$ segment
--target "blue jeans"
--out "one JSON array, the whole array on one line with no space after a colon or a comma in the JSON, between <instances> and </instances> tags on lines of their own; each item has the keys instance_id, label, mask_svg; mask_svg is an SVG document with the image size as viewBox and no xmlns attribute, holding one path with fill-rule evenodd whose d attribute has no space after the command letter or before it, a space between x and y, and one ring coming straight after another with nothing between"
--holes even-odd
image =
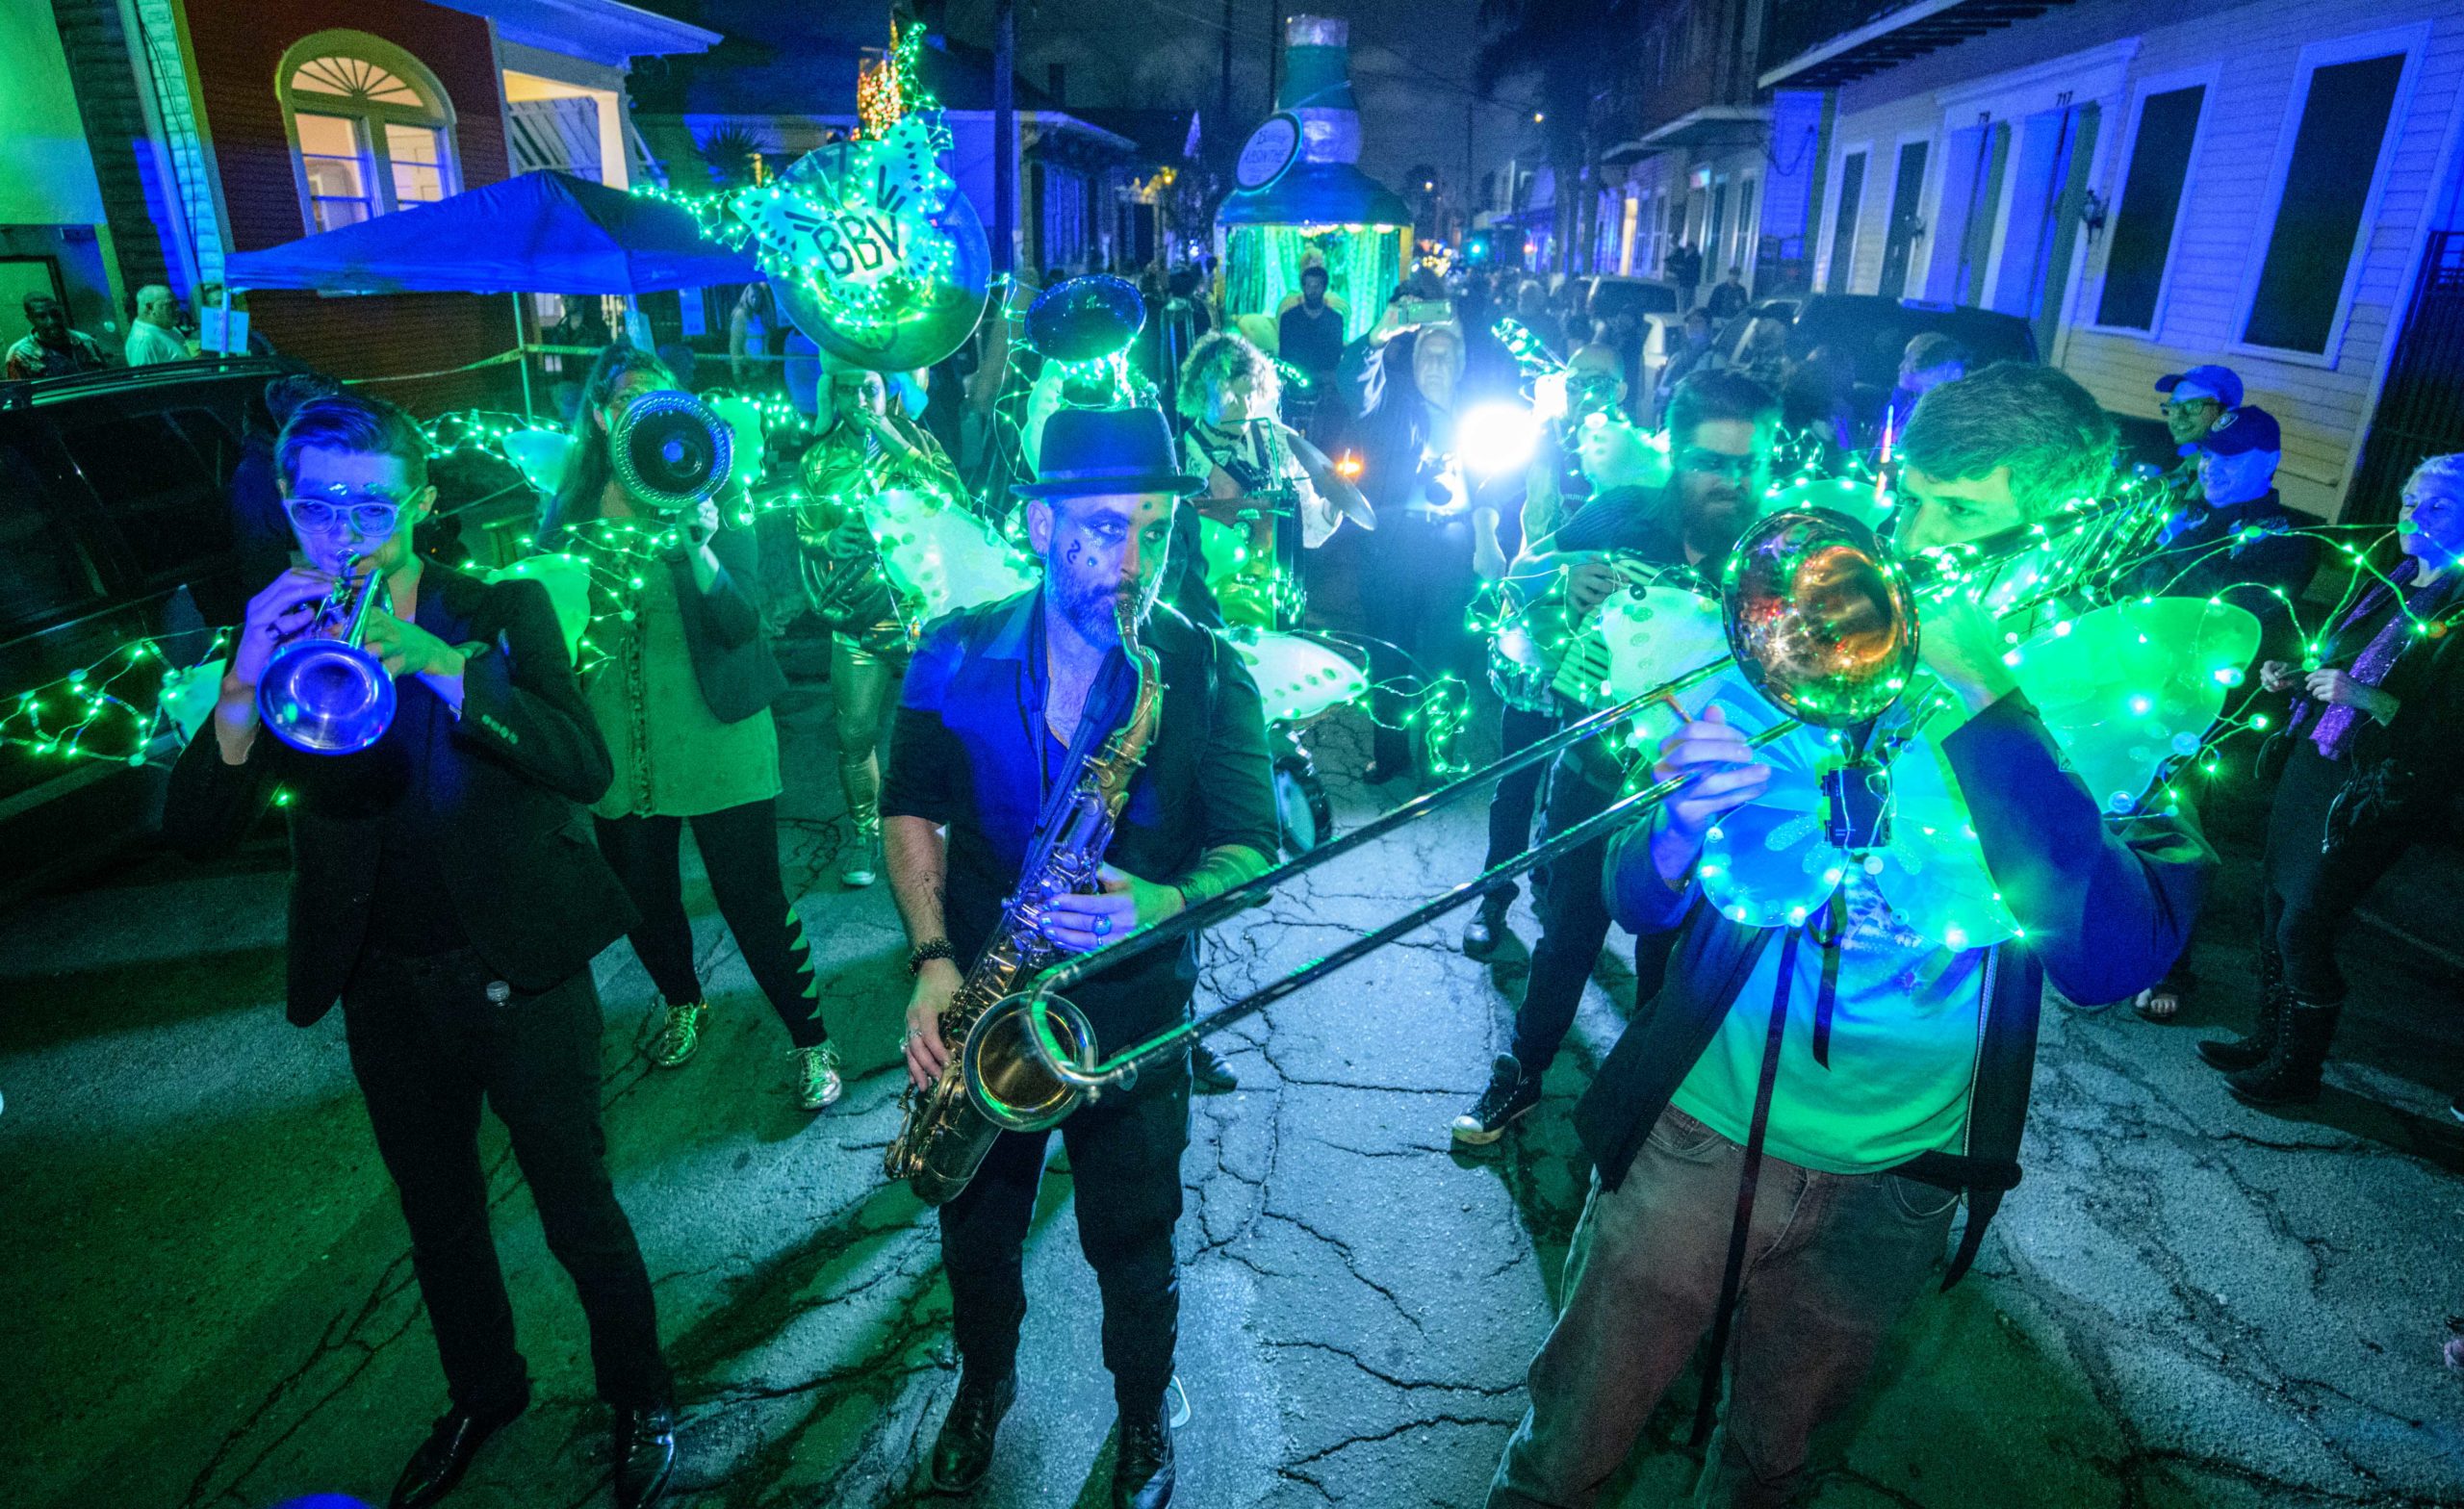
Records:
<instances>
[{"instance_id":1,"label":"blue jeans","mask_svg":"<svg viewBox=\"0 0 2464 1509\"><path fill-rule=\"evenodd\" d=\"M1741 1147L1671 1107L1662 1114L1617 1189L1594 1184L1568 1254L1562 1313L1528 1371L1529 1408L1508 1443L1487 1496L1488 1509L1575 1509L1591 1504L1625 1459L1671 1380L1693 1357L1717 1307L1743 1157ZM1701 1509L1785 1504L1803 1478L1810 1434L1855 1399L1882 1339L1943 1256L1955 1196L1894 1174L1842 1175L1807 1170L1765 1154L1750 1229L1725 1405L1693 1501Z\"/></svg>"}]
</instances>

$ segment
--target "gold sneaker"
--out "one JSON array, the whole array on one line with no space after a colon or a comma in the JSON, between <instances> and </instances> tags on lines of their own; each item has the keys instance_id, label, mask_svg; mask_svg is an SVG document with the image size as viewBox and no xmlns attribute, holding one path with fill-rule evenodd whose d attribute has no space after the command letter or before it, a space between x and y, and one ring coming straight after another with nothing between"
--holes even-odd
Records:
<instances>
[{"instance_id":1,"label":"gold sneaker","mask_svg":"<svg viewBox=\"0 0 2464 1509\"><path fill-rule=\"evenodd\" d=\"M662 1068L678 1068L692 1057L698 1046L701 1023L709 1007L704 1000L683 1005L670 1005L667 1009L665 1022L654 1039L650 1052L653 1062Z\"/></svg>"},{"instance_id":2,"label":"gold sneaker","mask_svg":"<svg viewBox=\"0 0 2464 1509\"><path fill-rule=\"evenodd\" d=\"M796 1064L797 1095L799 1106L807 1112L817 1113L835 1103L844 1091L838 1061L834 1049L826 1044L792 1050Z\"/></svg>"},{"instance_id":3,"label":"gold sneaker","mask_svg":"<svg viewBox=\"0 0 2464 1509\"><path fill-rule=\"evenodd\" d=\"M842 857L839 873L840 884L847 889L868 888L876 882L882 860L882 843L880 826L876 823L869 826L860 826L855 831L849 848Z\"/></svg>"}]
</instances>

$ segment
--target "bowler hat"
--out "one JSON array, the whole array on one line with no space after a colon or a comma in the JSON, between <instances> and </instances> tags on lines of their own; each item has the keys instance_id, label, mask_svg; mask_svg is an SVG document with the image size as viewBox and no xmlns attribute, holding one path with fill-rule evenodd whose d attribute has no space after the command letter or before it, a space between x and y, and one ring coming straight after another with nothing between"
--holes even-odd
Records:
<instances>
[{"instance_id":1,"label":"bowler hat","mask_svg":"<svg viewBox=\"0 0 2464 1509\"><path fill-rule=\"evenodd\" d=\"M1205 490L1205 479L1182 473L1170 432L1161 412L1148 406L1117 409L1064 409L1052 415L1043 431L1038 481L1014 487L1013 492L1030 498L1100 495L1168 494L1180 498Z\"/></svg>"}]
</instances>

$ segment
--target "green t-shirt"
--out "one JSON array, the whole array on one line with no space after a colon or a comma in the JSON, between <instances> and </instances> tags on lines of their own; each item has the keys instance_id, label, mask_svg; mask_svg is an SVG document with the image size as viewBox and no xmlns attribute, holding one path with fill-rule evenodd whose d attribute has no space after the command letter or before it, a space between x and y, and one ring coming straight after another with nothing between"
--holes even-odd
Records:
<instances>
[{"instance_id":1,"label":"green t-shirt","mask_svg":"<svg viewBox=\"0 0 2464 1509\"><path fill-rule=\"evenodd\" d=\"M1862 874L1849 882L1827 1068L1812 1057L1813 1030L1824 955L1810 935L1800 941L1764 1147L1770 1155L1810 1169L1845 1174L1871 1173L1929 1151L1957 1151L1963 1142L1982 1026L1982 997L1989 949L1954 950L1931 943L1900 921ZM1741 1145L1747 1140L1784 939L1772 939L1713 1039L1673 1097L1676 1108Z\"/></svg>"}]
</instances>

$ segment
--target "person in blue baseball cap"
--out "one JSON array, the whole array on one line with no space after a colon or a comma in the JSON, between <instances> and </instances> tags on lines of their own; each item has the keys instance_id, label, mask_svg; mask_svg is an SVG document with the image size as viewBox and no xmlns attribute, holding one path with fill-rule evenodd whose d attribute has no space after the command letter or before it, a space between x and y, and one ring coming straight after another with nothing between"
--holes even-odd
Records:
<instances>
[{"instance_id":1,"label":"person in blue baseball cap","mask_svg":"<svg viewBox=\"0 0 2464 1509\"><path fill-rule=\"evenodd\" d=\"M2253 404L2225 409L2188 450L2184 468L2196 481L2164 539L2165 549L2132 575L2132 590L2148 595L2224 599L2251 611L2263 625L2260 662L2291 654L2300 635L2290 612L2317 570L2321 541L2297 529L2302 521L2285 509L2274 483L2282 452L2281 425L2270 412ZM2134 1006L2141 1016L2158 1023L2172 1021L2196 983L2185 955L2159 984L2140 993ZM2193 387L2187 373L2174 393Z\"/></svg>"},{"instance_id":2,"label":"person in blue baseball cap","mask_svg":"<svg viewBox=\"0 0 2464 1509\"><path fill-rule=\"evenodd\" d=\"M2184 372L2165 374L2154 383L2155 391L2166 396L2159 407L2176 446L2185 456L2227 412L2243 407L2245 396L2243 381L2230 369L2215 365L2199 365Z\"/></svg>"}]
</instances>

